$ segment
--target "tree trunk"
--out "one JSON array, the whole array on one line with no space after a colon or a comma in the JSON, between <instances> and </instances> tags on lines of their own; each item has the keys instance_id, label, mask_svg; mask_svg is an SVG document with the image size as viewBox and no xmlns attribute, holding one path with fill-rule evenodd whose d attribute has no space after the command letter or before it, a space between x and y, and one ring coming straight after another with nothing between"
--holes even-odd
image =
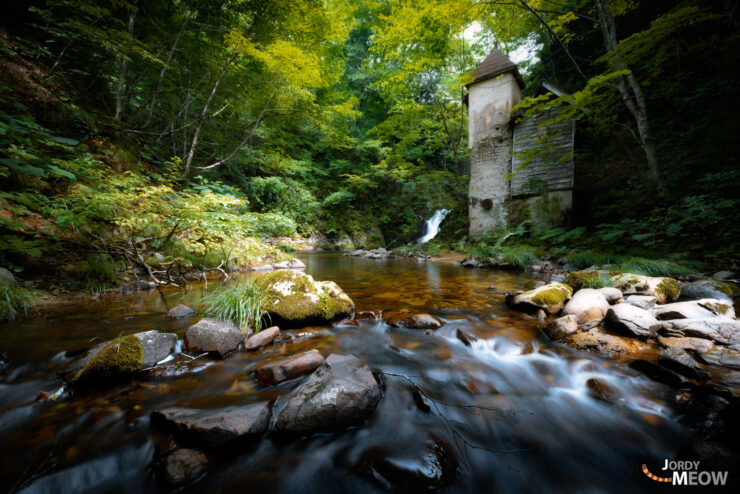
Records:
<instances>
[{"instance_id":1,"label":"tree trunk","mask_svg":"<svg viewBox=\"0 0 740 494\"><path fill-rule=\"evenodd\" d=\"M125 52L121 58L115 96L115 119L119 119L121 115L123 107L123 92L128 69L128 54ZM129 35L133 36L135 19L136 15L136 10L130 11L128 22L128 31Z\"/></svg>"},{"instance_id":2,"label":"tree trunk","mask_svg":"<svg viewBox=\"0 0 740 494\"><path fill-rule=\"evenodd\" d=\"M194 157L199 141L199 136L203 123L206 118L210 104L224 76L236 57L236 52L233 52L223 67L208 96L202 110L196 127L194 131L188 153L185 160L183 176L187 179L191 170Z\"/></svg>"},{"instance_id":3,"label":"tree trunk","mask_svg":"<svg viewBox=\"0 0 740 494\"><path fill-rule=\"evenodd\" d=\"M622 99L635 120L641 146L646 156L648 167L654 187L661 193L664 189L664 182L658 158L655 149L655 144L649 126L646 101L641 86L631 71L628 75L617 77L616 85ZM606 0L594 0L599 19L599 24L604 40L607 51L614 52L614 66L615 70L629 70L628 66L622 61L618 51L618 47L615 23L610 9Z\"/></svg>"}]
</instances>

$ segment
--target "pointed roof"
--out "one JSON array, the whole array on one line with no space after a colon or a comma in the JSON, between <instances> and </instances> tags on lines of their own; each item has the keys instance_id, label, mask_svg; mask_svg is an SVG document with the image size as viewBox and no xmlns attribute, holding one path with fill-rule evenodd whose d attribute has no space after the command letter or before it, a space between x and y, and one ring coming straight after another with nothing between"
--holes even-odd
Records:
<instances>
[{"instance_id":1,"label":"pointed roof","mask_svg":"<svg viewBox=\"0 0 740 494\"><path fill-rule=\"evenodd\" d=\"M520 88L524 90L524 83L516 65L507 56L494 47L482 63L476 68L472 75L474 80L472 84L503 74L508 72L512 72Z\"/></svg>"}]
</instances>

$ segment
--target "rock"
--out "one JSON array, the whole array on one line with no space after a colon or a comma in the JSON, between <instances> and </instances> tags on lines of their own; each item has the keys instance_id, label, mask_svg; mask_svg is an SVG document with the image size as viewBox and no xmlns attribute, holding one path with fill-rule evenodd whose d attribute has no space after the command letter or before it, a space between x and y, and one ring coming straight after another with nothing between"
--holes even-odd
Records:
<instances>
[{"instance_id":1,"label":"rock","mask_svg":"<svg viewBox=\"0 0 740 494\"><path fill-rule=\"evenodd\" d=\"M7 269L3 267L0 267L0 284L3 284L11 286L16 286L17 282L13 274Z\"/></svg>"},{"instance_id":2,"label":"rock","mask_svg":"<svg viewBox=\"0 0 740 494\"><path fill-rule=\"evenodd\" d=\"M678 300L681 292L681 286L677 280L665 277L651 277L628 273L613 276L611 279L612 286L619 289L626 295L633 294L656 296L657 303L662 304Z\"/></svg>"},{"instance_id":3,"label":"rock","mask_svg":"<svg viewBox=\"0 0 740 494\"><path fill-rule=\"evenodd\" d=\"M306 267L305 263L298 259L294 259L289 262L289 265L290 269L305 269Z\"/></svg>"},{"instance_id":4,"label":"rock","mask_svg":"<svg viewBox=\"0 0 740 494\"><path fill-rule=\"evenodd\" d=\"M336 283L329 281L315 281L311 276L297 270L282 270L264 274L255 278L254 283L266 294L267 302L263 307L272 322L283 327L300 327L315 323L325 323L350 315L354 310L354 303L350 298Z\"/></svg>"},{"instance_id":5,"label":"rock","mask_svg":"<svg viewBox=\"0 0 740 494\"><path fill-rule=\"evenodd\" d=\"M462 329L458 328L456 332L456 335L457 339L461 341L465 346L470 347L475 339L474 337L464 332Z\"/></svg>"},{"instance_id":6,"label":"rock","mask_svg":"<svg viewBox=\"0 0 740 494\"><path fill-rule=\"evenodd\" d=\"M179 304L169 310L166 314L167 317L175 319L186 318L194 316L197 312L195 310L183 304Z\"/></svg>"},{"instance_id":7,"label":"rock","mask_svg":"<svg viewBox=\"0 0 740 494\"><path fill-rule=\"evenodd\" d=\"M658 357L658 361L660 365L680 374L693 379L699 379L704 380L709 379L710 375L684 350L679 348L670 348L661 352Z\"/></svg>"},{"instance_id":8,"label":"rock","mask_svg":"<svg viewBox=\"0 0 740 494\"><path fill-rule=\"evenodd\" d=\"M290 262L288 261L282 261L284 262L277 263L273 263L272 265L273 269L289 269L290 267Z\"/></svg>"},{"instance_id":9,"label":"rock","mask_svg":"<svg viewBox=\"0 0 740 494\"><path fill-rule=\"evenodd\" d=\"M185 334L184 341L184 346L187 351L196 352L207 352L213 356L222 358L237 350L243 341L243 337L237 326L231 321L226 322L211 318L204 318L194 325L188 328Z\"/></svg>"},{"instance_id":10,"label":"rock","mask_svg":"<svg viewBox=\"0 0 740 494\"><path fill-rule=\"evenodd\" d=\"M382 320L382 311L376 310L366 310L364 311L360 311L355 314L354 319L358 321L367 321Z\"/></svg>"},{"instance_id":11,"label":"rock","mask_svg":"<svg viewBox=\"0 0 740 494\"><path fill-rule=\"evenodd\" d=\"M715 346L711 340L701 338L685 337L668 337L658 336L658 342L663 346L669 348L678 348L686 350L700 351L709 350Z\"/></svg>"},{"instance_id":12,"label":"rock","mask_svg":"<svg viewBox=\"0 0 740 494\"><path fill-rule=\"evenodd\" d=\"M732 347L726 347L717 345L713 345L709 348L698 350L698 354L701 361L707 364L718 367L723 367L735 370L740 370L740 348Z\"/></svg>"},{"instance_id":13,"label":"rock","mask_svg":"<svg viewBox=\"0 0 740 494\"><path fill-rule=\"evenodd\" d=\"M549 284L521 293L507 295L506 300L507 305L512 309L527 312L535 312L541 308L550 314L556 314L562 309L565 303L572 295L572 290L568 285L561 283L549 283Z\"/></svg>"},{"instance_id":14,"label":"rock","mask_svg":"<svg viewBox=\"0 0 740 494\"><path fill-rule=\"evenodd\" d=\"M432 436L425 442L391 450L378 447L372 448L363 453L359 461L350 468L353 473L374 483L384 490L391 492L406 492L410 493L435 492L450 484L455 478L458 462L451 447L443 441Z\"/></svg>"},{"instance_id":15,"label":"rock","mask_svg":"<svg viewBox=\"0 0 740 494\"><path fill-rule=\"evenodd\" d=\"M596 290L591 288L585 288L576 292L570 300L568 301L563 310L563 314L568 315L575 315L579 324L585 324L592 321L602 321L609 308L609 304L603 294Z\"/></svg>"},{"instance_id":16,"label":"rock","mask_svg":"<svg viewBox=\"0 0 740 494\"><path fill-rule=\"evenodd\" d=\"M280 333L280 327L274 326L263 330L249 337L245 344L244 349L248 351L254 351L270 344Z\"/></svg>"},{"instance_id":17,"label":"rock","mask_svg":"<svg viewBox=\"0 0 740 494\"><path fill-rule=\"evenodd\" d=\"M202 410L176 407L153 411L151 415L152 423L160 425L186 441L194 442L210 448L217 448L234 442L252 439L261 435L268 427L270 415L270 402L265 402L246 406L230 407L222 409Z\"/></svg>"},{"instance_id":18,"label":"rock","mask_svg":"<svg viewBox=\"0 0 740 494\"><path fill-rule=\"evenodd\" d=\"M621 400L621 395L618 390L609 384L599 379L591 378L586 383L586 385L589 390L591 395L598 399L611 403L617 403Z\"/></svg>"},{"instance_id":19,"label":"rock","mask_svg":"<svg viewBox=\"0 0 740 494\"><path fill-rule=\"evenodd\" d=\"M675 388L679 388L686 385L687 381L685 377L673 371L652 362L641 359L630 362L629 367L642 373L651 379L668 385Z\"/></svg>"},{"instance_id":20,"label":"rock","mask_svg":"<svg viewBox=\"0 0 740 494\"><path fill-rule=\"evenodd\" d=\"M131 376L140 371L155 366L159 362L167 357L174 351L177 339L176 335L172 333L160 333L154 330L138 333L121 337L106 343L95 346L78 359L64 372L69 381L78 385L98 385L112 383Z\"/></svg>"},{"instance_id":21,"label":"rock","mask_svg":"<svg viewBox=\"0 0 740 494\"><path fill-rule=\"evenodd\" d=\"M436 330L443 326L444 323L439 319L429 314L415 314L411 315L407 314L400 314L390 318L388 322L391 326L412 329L429 329Z\"/></svg>"},{"instance_id":22,"label":"rock","mask_svg":"<svg viewBox=\"0 0 740 494\"><path fill-rule=\"evenodd\" d=\"M608 273L596 270L590 271L573 271L569 272L566 279L566 283L576 291L585 288L590 288L603 286L608 278Z\"/></svg>"},{"instance_id":23,"label":"rock","mask_svg":"<svg viewBox=\"0 0 740 494\"><path fill-rule=\"evenodd\" d=\"M123 293L132 293L137 291L146 290L150 290L154 289L158 286L155 282L142 280L137 281L121 287L120 291Z\"/></svg>"},{"instance_id":24,"label":"rock","mask_svg":"<svg viewBox=\"0 0 740 494\"><path fill-rule=\"evenodd\" d=\"M334 431L364 422L374 410L381 398L381 391L369 368L352 355L344 356L332 354L326 360L326 365L319 367L288 401L275 422L275 431L299 434L309 434L321 431Z\"/></svg>"},{"instance_id":25,"label":"rock","mask_svg":"<svg viewBox=\"0 0 740 494\"><path fill-rule=\"evenodd\" d=\"M629 304L644 310L650 310L656 305L657 301L656 297L647 295L630 295L625 299L625 303Z\"/></svg>"},{"instance_id":26,"label":"rock","mask_svg":"<svg viewBox=\"0 0 740 494\"><path fill-rule=\"evenodd\" d=\"M208 465L207 457L202 453L193 449L178 449L167 456L164 463L164 472L165 480L172 486L179 486L191 482L195 480L205 473Z\"/></svg>"},{"instance_id":27,"label":"rock","mask_svg":"<svg viewBox=\"0 0 740 494\"><path fill-rule=\"evenodd\" d=\"M712 277L713 278L717 280L723 281L727 279L731 278L735 275L734 274L733 272L725 271L720 271L713 274Z\"/></svg>"},{"instance_id":28,"label":"rock","mask_svg":"<svg viewBox=\"0 0 740 494\"><path fill-rule=\"evenodd\" d=\"M565 274L561 273L551 273L547 278L548 282L553 283L557 282L560 283L564 283L567 279Z\"/></svg>"},{"instance_id":29,"label":"rock","mask_svg":"<svg viewBox=\"0 0 740 494\"><path fill-rule=\"evenodd\" d=\"M607 328L626 335L645 339L651 335L651 327L658 323L657 319L649 312L632 305L625 303L611 306L607 312L604 323Z\"/></svg>"},{"instance_id":30,"label":"rock","mask_svg":"<svg viewBox=\"0 0 740 494\"><path fill-rule=\"evenodd\" d=\"M273 265L269 264L267 265L258 266L254 267L250 267L250 270L259 272L264 271L270 271L274 270Z\"/></svg>"},{"instance_id":31,"label":"rock","mask_svg":"<svg viewBox=\"0 0 740 494\"><path fill-rule=\"evenodd\" d=\"M722 344L729 345L740 344L740 321L721 318L712 318L710 319L679 319L659 322L651 329L662 335L683 337L688 336L709 339Z\"/></svg>"},{"instance_id":32,"label":"rock","mask_svg":"<svg viewBox=\"0 0 740 494\"><path fill-rule=\"evenodd\" d=\"M482 263L479 261L475 259L467 259L461 263L462 266L468 268L479 268Z\"/></svg>"},{"instance_id":33,"label":"rock","mask_svg":"<svg viewBox=\"0 0 740 494\"><path fill-rule=\"evenodd\" d=\"M567 339L567 343L571 346L583 350L594 350L604 354L612 356L618 354L634 355L646 351L650 347L636 339L617 336L606 333L598 328L594 328L587 332L576 333L572 335Z\"/></svg>"},{"instance_id":34,"label":"rock","mask_svg":"<svg viewBox=\"0 0 740 494\"><path fill-rule=\"evenodd\" d=\"M571 314L555 319L543 328L545 333L553 340L561 340L578 331L578 320L576 316Z\"/></svg>"},{"instance_id":35,"label":"rock","mask_svg":"<svg viewBox=\"0 0 740 494\"><path fill-rule=\"evenodd\" d=\"M652 312L655 317L660 320L689 319L701 319L717 317L734 318L734 309L731 303L722 300L712 299L702 299L696 300L667 304L653 308Z\"/></svg>"},{"instance_id":36,"label":"rock","mask_svg":"<svg viewBox=\"0 0 740 494\"><path fill-rule=\"evenodd\" d=\"M324 357L316 350L311 350L284 359L260 365L255 370L257 380L262 384L267 386L273 385L311 373L324 363Z\"/></svg>"},{"instance_id":37,"label":"rock","mask_svg":"<svg viewBox=\"0 0 740 494\"><path fill-rule=\"evenodd\" d=\"M713 280L700 280L682 286L681 295L681 299L693 300L708 299L717 299L732 304L732 289L727 283L723 283Z\"/></svg>"},{"instance_id":38,"label":"rock","mask_svg":"<svg viewBox=\"0 0 740 494\"><path fill-rule=\"evenodd\" d=\"M604 287L597 290L605 297L609 304L614 304L618 302L623 296L622 292L618 289L611 287Z\"/></svg>"}]
</instances>

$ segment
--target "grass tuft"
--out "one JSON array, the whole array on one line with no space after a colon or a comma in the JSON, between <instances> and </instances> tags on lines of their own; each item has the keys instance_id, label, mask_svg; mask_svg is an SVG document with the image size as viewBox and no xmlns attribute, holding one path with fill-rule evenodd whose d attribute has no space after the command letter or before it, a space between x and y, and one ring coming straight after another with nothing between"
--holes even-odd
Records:
<instances>
[{"instance_id":1,"label":"grass tuft","mask_svg":"<svg viewBox=\"0 0 740 494\"><path fill-rule=\"evenodd\" d=\"M4 283L0 283L0 321L13 321L17 317L19 313L26 315L32 311L34 306L42 297L41 292L34 289L17 285L12 286Z\"/></svg>"},{"instance_id":2,"label":"grass tuft","mask_svg":"<svg viewBox=\"0 0 740 494\"><path fill-rule=\"evenodd\" d=\"M263 308L266 298L261 289L252 282L248 280L234 285L222 288L204 297L201 302L205 314L226 321L234 321L243 332L250 334L260 331L263 327L263 319L265 315Z\"/></svg>"}]
</instances>

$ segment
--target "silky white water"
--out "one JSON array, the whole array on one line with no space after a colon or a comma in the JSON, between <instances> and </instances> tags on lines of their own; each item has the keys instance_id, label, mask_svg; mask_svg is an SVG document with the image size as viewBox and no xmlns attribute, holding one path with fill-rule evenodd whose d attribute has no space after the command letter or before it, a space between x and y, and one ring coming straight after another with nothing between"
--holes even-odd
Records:
<instances>
[{"instance_id":1,"label":"silky white water","mask_svg":"<svg viewBox=\"0 0 740 494\"><path fill-rule=\"evenodd\" d=\"M431 240L436 236L439 231L439 226L450 210L446 209L440 209L436 210L432 217L426 221L424 234L418 239L417 243L425 243Z\"/></svg>"}]
</instances>

